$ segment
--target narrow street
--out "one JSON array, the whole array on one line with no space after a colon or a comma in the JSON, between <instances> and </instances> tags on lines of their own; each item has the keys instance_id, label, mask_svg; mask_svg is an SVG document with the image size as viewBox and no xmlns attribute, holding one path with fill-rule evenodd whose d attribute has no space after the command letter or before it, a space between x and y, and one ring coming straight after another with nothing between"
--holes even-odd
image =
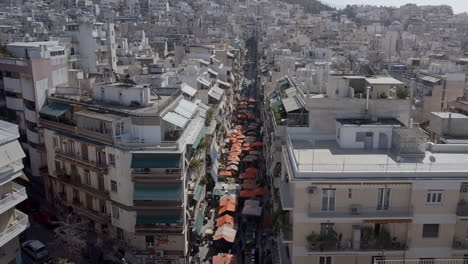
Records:
<instances>
[{"instance_id":1,"label":"narrow street","mask_svg":"<svg viewBox=\"0 0 468 264\"><path fill-rule=\"evenodd\" d=\"M255 38L251 38L247 42L248 53L244 67L244 76L246 80L240 93L240 97L235 103L236 109L233 115L230 129L227 133L228 142L225 147L226 151L221 160L222 165L218 186L222 186L220 197L213 198L218 201L214 208L217 213L214 221L217 228L214 232L212 244L208 258L213 257L213 263L235 258L236 262L244 264L263 263L267 264L272 263L271 252L271 246L273 242L269 238L272 232L271 219L271 204L270 181L267 174L263 153L262 129L263 124L260 118L261 101L257 84L257 44Z\"/></svg>"}]
</instances>

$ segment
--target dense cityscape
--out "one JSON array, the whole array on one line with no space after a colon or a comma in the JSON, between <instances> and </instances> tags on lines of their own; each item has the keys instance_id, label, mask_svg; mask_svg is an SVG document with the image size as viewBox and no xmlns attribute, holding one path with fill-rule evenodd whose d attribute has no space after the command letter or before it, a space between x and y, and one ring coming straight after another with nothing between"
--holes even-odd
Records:
<instances>
[{"instance_id":1,"label":"dense cityscape","mask_svg":"<svg viewBox=\"0 0 468 264\"><path fill-rule=\"evenodd\" d=\"M468 13L456 13L448 0L436 6L402 3L398 7L352 4L341 7L313 0L0 0L0 264L395 264L468 264Z\"/></svg>"}]
</instances>

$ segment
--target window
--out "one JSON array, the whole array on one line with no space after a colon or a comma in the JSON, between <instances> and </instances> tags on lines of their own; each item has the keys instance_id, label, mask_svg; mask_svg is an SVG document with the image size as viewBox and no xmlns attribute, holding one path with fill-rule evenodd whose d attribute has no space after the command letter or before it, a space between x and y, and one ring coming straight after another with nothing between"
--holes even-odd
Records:
<instances>
[{"instance_id":1,"label":"window","mask_svg":"<svg viewBox=\"0 0 468 264\"><path fill-rule=\"evenodd\" d=\"M320 256L319 260L319 264L332 264L332 257L330 256Z\"/></svg>"},{"instance_id":2,"label":"window","mask_svg":"<svg viewBox=\"0 0 468 264\"><path fill-rule=\"evenodd\" d=\"M111 180L111 189L113 192L117 192L118 191L117 186L117 182L113 180Z\"/></svg>"},{"instance_id":3,"label":"window","mask_svg":"<svg viewBox=\"0 0 468 264\"><path fill-rule=\"evenodd\" d=\"M145 239L146 243L146 247L149 248L153 248L154 246L154 236L146 236Z\"/></svg>"},{"instance_id":4,"label":"window","mask_svg":"<svg viewBox=\"0 0 468 264\"><path fill-rule=\"evenodd\" d=\"M115 206L112 206L112 217L115 219L119 219L119 208Z\"/></svg>"},{"instance_id":5,"label":"window","mask_svg":"<svg viewBox=\"0 0 468 264\"><path fill-rule=\"evenodd\" d=\"M107 213L106 202L104 200L100 200L100 211L102 214L106 214Z\"/></svg>"},{"instance_id":6,"label":"window","mask_svg":"<svg viewBox=\"0 0 468 264\"><path fill-rule=\"evenodd\" d=\"M91 176L90 171L86 170L84 171L85 173L85 184L89 186L91 186Z\"/></svg>"},{"instance_id":7,"label":"window","mask_svg":"<svg viewBox=\"0 0 468 264\"><path fill-rule=\"evenodd\" d=\"M348 193L348 198L351 199L352 199L352 190L353 189L349 188Z\"/></svg>"},{"instance_id":8,"label":"window","mask_svg":"<svg viewBox=\"0 0 468 264\"><path fill-rule=\"evenodd\" d=\"M117 239L119 240L123 240L124 238L123 230L122 229L117 227L116 230Z\"/></svg>"},{"instance_id":9,"label":"window","mask_svg":"<svg viewBox=\"0 0 468 264\"><path fill-rule=\"evenodd\" d=\"M322 211L334 211L335 205L335 189L323 189L322 192Z\"/></svg>"},{"instance_id":10,"label":"window","mask_svg":"<svg viewBox=\"0 0 468 264\"><path fill-rule=\"evenodd\" d=\"M377 209L378 210L387 210L389 209L389 205L390 189L388 188L381 188L379 189L378 190Z\"/></svg>"},{"instance_id":11,"label":"window","mask_svg":"<svg viewBox=\"0 0 468 264\"><path fill-rule=\"evenodd\" d=\"M425 238L436 238L438 237L439 229L439 224L424 224L423 226L423 230L422 237Z\"/></svg>"},{"instance_id":12,"label":"window","mask_svg":"<svg viewBox=\"0 0 468 264\"><path fill-rule=\"evenodd\" d=\"M418 263L421 264L433 264L435 263L435 259L431 258L420 258Z\"/></svg>"},{"instance_id":13,"label":"window","mask_svg":"<svg viewBox=\"0 0 468 264\"><path fill-rule=\"evenodd\" d=\"M61 50L63 51L52 51L50 52L50 56L57 56L64 55L65 53L65 51Z\"/></svg>"},{"instance_id":14,"label":"window","mask_svg":"<svg viewBox=\"0 0 468 264\"><path fill-rule=\"evenodd\" d=\"M109 164L114 167L115 167L115 155L113 154L108 154Z\"/></svg>"},{"instance_id":15,"label":"window","mask_svg":"<svg viewBox=\"0 0 468 264\"><path fill-rule=\"evenodd\" d=\"M364 137L365 139L366 133L364 132L356 132L356 136L355 141L358 142L364 142Z\"/></svg>"},{"instance_id":16,"label":"window","mask_svg":"<svg viewBox=\"0 0 468 264\"><path fill-rule=\"evenodd\" d=\"M64 184L62 182L60 185L60 192L65 194L66 192L66 188Z\"/></svg>"},{"instance_id":17,"label":"window","mask_svg":"<svg viewBox=\"0 0 468 264\"><path fill-rule=\"evenodd\" d=\"M53 137L53 147L56 148L58 147L58 141L57 137Z\"/></svg>"},{"instance_id":18,"label":"window","mask_svg":"<svg viewBox=\"0 0 468 264\"><path fill-rule=\"evenodd\" d=\"M330 223L321 223L320 235L323 236L327 235L330 230L331 232L334 228L334 224Z\"/></svg>"},{"instance_id":19,"label":"window","mask_svg":"<svg viewBox=\"0 0 468 264\"><path fill-rule=\"evenodd\" d=\"M442 195L443 191L439 190L429 190L426 197L426 203L429 204L441 204L442 202Z\"/></svg>"}]
</instances>

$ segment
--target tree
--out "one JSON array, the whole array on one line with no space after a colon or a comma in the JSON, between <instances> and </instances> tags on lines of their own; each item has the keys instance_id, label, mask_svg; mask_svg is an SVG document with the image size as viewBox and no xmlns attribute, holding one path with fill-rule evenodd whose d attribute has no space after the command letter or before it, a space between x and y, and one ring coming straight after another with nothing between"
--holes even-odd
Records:
<instances>
[{"instance_id":1,"label":"tree","mask_svg":"<svg viewBox=\"0 0 468 264\"><path fill-rule=\"evenodd\" d=\"M402 99L407 99L409 95L408 91L406 90L408 89L402 88L401 87L396 90L396 94L397 98Z\"/></svg>"},{"instance_id":2,"label":"tree","mask_svg":"<svg viewBox=\"0 0 468 264\"><path fill-rule=\"evenodd\" d=\"M209 127L213 118L214 112L215 111L211 108L209 108L206 112L205 126Z\"/></svg>"}]
</instances>

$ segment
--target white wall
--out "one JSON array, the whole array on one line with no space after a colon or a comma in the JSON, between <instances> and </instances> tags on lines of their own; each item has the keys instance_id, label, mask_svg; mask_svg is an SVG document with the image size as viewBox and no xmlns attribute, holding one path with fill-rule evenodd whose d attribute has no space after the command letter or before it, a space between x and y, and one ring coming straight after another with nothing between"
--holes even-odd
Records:
<instances>
[{"instance_id":1,"label":"white wall","mask_svg":"<svg viewBox=\"0 0 468 264\"><path fill-rule=\"evenodd\" d=\"M381 132L387 135L387 148L391 147L392 132L393 126L361 126L347 125L341 126L337 121L337 130L339 130L340 138L337 137L337 143L343 148L353 148L364 149L364 142L356 142L356 133L361 132L373 132L373 148L378 150L379 146L379 137Z\"/></svg>"},{"instance_id":2,"label":"white wall","mask_svg":"<svg viewBox=\"0 0 468 264\"><path fill-rule=\"evenodd\" d=\"M162 138L161 131L161 127L159 126L146 126L132 125L131 130L131 140L136 140L138 141L144 139L145 142L161 142Z\"/></svg>"}]
</instances>

